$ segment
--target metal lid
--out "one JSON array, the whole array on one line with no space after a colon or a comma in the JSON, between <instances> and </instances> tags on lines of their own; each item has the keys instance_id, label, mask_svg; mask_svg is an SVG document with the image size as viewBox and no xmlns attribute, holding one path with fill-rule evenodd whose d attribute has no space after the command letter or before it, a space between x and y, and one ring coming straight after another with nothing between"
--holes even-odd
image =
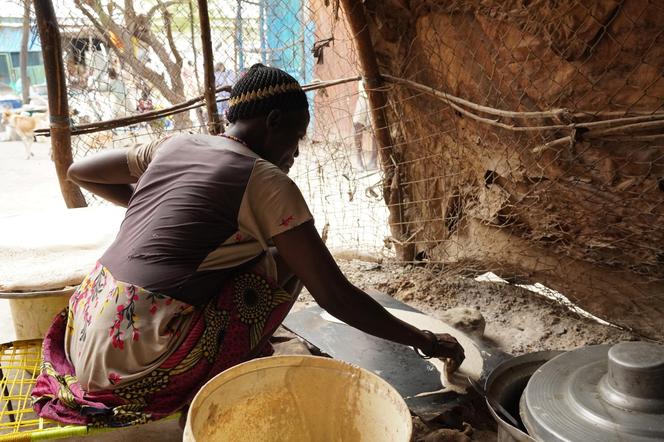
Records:
<instances>
[{"instance_id":1,"label":"metal lid","mask_svg":"<svg viewBox=\"0 0 664 442\"><path fill-rule=\"evenodd\" d=\"M664 346L642 342L625 342L612 346L607 345L586 347L562 354L543 365L532 376L521 399L521 416L531 436L538 440L581 441L651 441L664 439Z\"/></svg>"}]
</instances>

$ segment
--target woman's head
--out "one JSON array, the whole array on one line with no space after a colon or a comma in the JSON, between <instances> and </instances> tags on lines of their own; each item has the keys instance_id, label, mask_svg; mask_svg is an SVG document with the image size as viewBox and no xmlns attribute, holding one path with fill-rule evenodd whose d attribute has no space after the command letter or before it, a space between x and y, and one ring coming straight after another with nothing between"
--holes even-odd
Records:
<instances>
[{"instance_id":1,"label":"woman's head","mask_svg":"<svg viewBox=\"0 0 664 442\"><path fill-rule=\"evenodd\" d=\"M284 170L289 169L298 153L298 143L305 134L309 122L308 103L306 96L296 79L279 69L256 64L234 85L229 98L229 106L226 117L232 125L241 126L245 141L262 156Z\"/></svg>"}]
</instances>

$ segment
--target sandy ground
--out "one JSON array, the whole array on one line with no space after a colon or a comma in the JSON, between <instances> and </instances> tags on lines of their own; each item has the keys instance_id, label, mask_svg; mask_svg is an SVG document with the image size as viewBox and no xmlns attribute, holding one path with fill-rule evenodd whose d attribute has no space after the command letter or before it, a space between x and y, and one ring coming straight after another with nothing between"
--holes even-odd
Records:
<instances>
[{"instance_id":1,"label":"sandy ground","mask_svg":"<svg viewBox=\"0 0 664 442\"><path fill-rule=\"evenodd\" d=\"M48 208L66 208L60 192L54 166L49 155L49 144L41 142L33 144L32 150L34 157L29 160L25 160L25 152L22 142L18 141L0 142L0 217L42 210ZM0 299L0 342L12 341L15 337L12 320L7 300Z\"/></svg>"},{"instance_id":2,"label":"sandy ground","mask_svg":"<svg viewBox=\"0 0 664 442\"><path fill-rule=\"evenodd\" d=\"M581 346L616 342L635 339L630 333L611 326L603 325L569 310L558 303L520 287L504 283L492 282L482 282L456 275L445 275L436 268L402 266L391 263L378 264L359 261L340 261L340 266L350 281L362 288L374 288L407 303L432 316L444 320L446 309L466 307L480 312L486 321L484 337L493 345L514 355L543 350L570 350Z\"/></svg>"},{"instance_id":3,"label":"sandy ground","mask_svg":"<svg viewBox=\"0 0 664 442\"><path fill-rule=\"evenodd\" d=\"M551 301L519 287L501 283L479 282L465 277L445 275L434 268L400 266L389 262L389 252L383 253L369 247L363 251L381 263L352 260L339 260L340 266L351 282L362 288L376 288L414 306L435 317L442 317L446 309L463 306L479 311L486 320L485 339L509 353L517 354L546 349L571 349L583 345L614 342L632 338L629 333L584 318ZM34 158L25 161L23 146L20 142L0 142L0 187L2 194L0 201L0 217L48 208L64 207L46 142L33 145ZM372 185L376 178L369 176L359 180L360 189L353 196L347 192L354 189L349 184L335 183L330 194L346 195L332 200L320 187L309 188L299 183L317 217L344 235L338 238L332 237L333 245L357 246L361 243L360 233L350 231L353 224L374 232L370 242L375 245L381 242L386 229L374 227L384 215L375 204L376 198L362 188ZM130 440L179 440L180 434L176 424L172 421L108 434L94 439L111 441ZM0 300L0 342L10 341L15 337L7 300ZM302 180L319 167L300 166L296 171L296 180ZM315 301L305 291L296 308L303 308ZM470 440L492 440L492 434L476 433ZM368 217L363 217L362 206L371 211ZM323 206L322 200L328 201L330 206ZM369 208L367 197L374 203Z\"/></svg>"}]
</instances>

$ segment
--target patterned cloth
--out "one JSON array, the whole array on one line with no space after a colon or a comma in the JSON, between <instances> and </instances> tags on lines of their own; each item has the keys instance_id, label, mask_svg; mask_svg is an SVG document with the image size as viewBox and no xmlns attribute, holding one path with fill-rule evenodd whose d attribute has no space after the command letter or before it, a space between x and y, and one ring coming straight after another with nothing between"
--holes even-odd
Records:
<instances>
[{"instance_id":1,"label":"patterned cloth","mask_svg":"<svg viewBox=\"0 0 664 442\"><path fill-rule=\"evenodd\" d=\"M205 382L225 369L255 357L266 356L273 353L268 340L293 305L294 298L254 270L236 272L227 279L219 295L202 308L196 308L183 302L116 280L107 268L98 263L71 298L68 309L59 315L47 333L43 345L43 365L32 394L36 411L40 416L66 423L102 426L125 426L162 418L176 412L189 402Z\"/></svg>"}]
</instances>

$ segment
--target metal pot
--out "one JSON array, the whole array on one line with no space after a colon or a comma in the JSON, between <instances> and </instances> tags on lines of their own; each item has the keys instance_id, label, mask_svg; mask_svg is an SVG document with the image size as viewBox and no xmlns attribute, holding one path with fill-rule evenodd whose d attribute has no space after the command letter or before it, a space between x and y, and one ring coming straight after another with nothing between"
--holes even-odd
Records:
<instances>
[{"instance_id":1,"label":"metal pot","mask_svg":"<svg viewBox=\"0 0 664 442\"><path fill-rule=\"evenodd\" d=\"M645 342L624 342L612 346L606 345L584 347L558 356L541 366L530 378L521 398L520 413L529 435L536 440L549 441L617 442L624 441L652 442L664 440L664 346Z\"/></svg>"},{"instance_id":2,"label":"metal pot","mask_svg":"<svg viewBox=\"0 0 664 442\"><path fill-rule=\"evenodd\" d=\"M498 424L498 442L510 442L535 441L525 432L525 428L520 421L519 412L519 402L523 392L530 378L536 370L548 361L563 353L562 351L543 351L523 355L512 358L498 365L491 373L486 381L486 391L487 405L492 415ZM507 422L496 409L495 404L499 404L519 422L520 426L516 427Z\"/></svg>"},{"instance_id":3,"label":"metal pot","mask_svg":"<svg viewBox=\"0 0 664 442\"><path fill-rule=\"evenodd\" d=\"M633 441L650 442L664 439L664 346L645 342L625 342L618 344L583 347L569 352L539 352L519 356L502 363L493 370L486 382L487 404L498 425L498 441L575 441L594 442ZM519 427L511 426L492 405L498 404L518 420Z\"/></svg>"}]
</instances>

